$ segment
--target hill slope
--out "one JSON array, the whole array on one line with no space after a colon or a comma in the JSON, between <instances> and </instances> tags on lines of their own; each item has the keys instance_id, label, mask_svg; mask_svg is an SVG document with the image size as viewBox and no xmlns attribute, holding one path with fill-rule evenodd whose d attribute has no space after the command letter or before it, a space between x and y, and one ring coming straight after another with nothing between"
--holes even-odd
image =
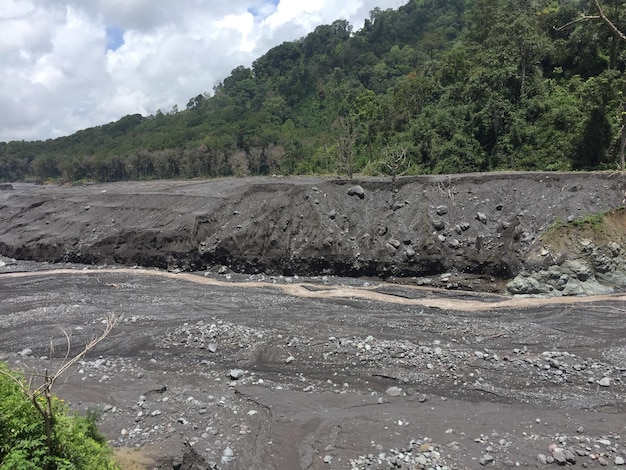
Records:
<instances>
[{"instance_id":1,"label":"hill slope","mask_svg":"<svg viewBox=\"0 0 626 470\"><path fill-rule=\"evenodd\" d=\"M154 116L127 115L116 122L45 142L12 142L0 144L0 178L7 181L61 179L68 181L113 181L170 178L323 173L410 174L451 173L496 170L558 170L596 168L614 169L618 157L624 84L623 45L602 22L576 21L588 2L577 0L455 0L442 2L411 0L396 10L374 10L358 32L342 19L320 27L300 40L282 43L257 59L250 68L239 66L210 93L194 90L185 110L158 111ZM618 0L608 14L618 13L625 3Z\"/></svg>"}]
</instances>

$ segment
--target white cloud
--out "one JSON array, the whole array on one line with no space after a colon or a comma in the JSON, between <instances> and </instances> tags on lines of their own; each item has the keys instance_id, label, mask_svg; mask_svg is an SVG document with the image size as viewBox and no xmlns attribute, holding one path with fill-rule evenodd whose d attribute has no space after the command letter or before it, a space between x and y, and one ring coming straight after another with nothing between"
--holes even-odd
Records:
<instances>
[{"instance_id":1,"label":"white cloud","mask_svg":"<svg viewBox=\"0 0 626 470\"><path fill-rule=\"evenodd\" d=\"M109 122L132 113L152 114L158 109L168 111L175 105L183 108L190 97L209 91L238 65L248 66L268 49L283 42L300 38L321 24L328 24L337 19L347 19L358 30L372 8L396 8L404 2L399 0L346 0L340 3L328 0L189 0L3 0L0 9L0 107L0 141L43 139L70 134L80 129ZM116 40L116 49L111 48L111 38L106 31L124 34Z\"/></svg>"}]
</instances>

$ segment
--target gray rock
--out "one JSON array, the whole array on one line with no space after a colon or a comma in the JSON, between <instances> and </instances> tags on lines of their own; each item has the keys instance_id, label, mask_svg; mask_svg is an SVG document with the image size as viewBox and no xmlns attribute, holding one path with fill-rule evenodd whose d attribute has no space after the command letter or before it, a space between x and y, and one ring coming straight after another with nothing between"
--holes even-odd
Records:
<instances>
[{"instance_id":1,"label":"gray rock","mask_svg":"<svg viewBox=\"0 0 626 470\"><path fill-rule=\"evenodd\" d=\"M484 213L480 212L477 212L476 216L476 220L477 220L482 223L485 224L487 223L487 217Z\"/></svg>"},{"instance_id":2,"label":"gray rock","mask_svg":"<svg viewBox=\"0 0 626 470\"><path fill-rule=\"evenodd\" d=\"M538 454L536 458L537 458L538 462L544 465L547 464L547 458L545 454L540 454L542 453Z\"/></svg>"},{"instance_id":3,"label":"gray rock","mask_svg":"<svg viewBox=\"0 0 626 470\"><path fill-rule=\"evenodd\" d=\"M400 241L396 239L390 238L387 243L394 247L396 249L397 249L401 246L401 242Z\"/></svg>"},{"instance_id":4,"label":"gray rock","mask_svg":"<svg viewBox=\"0 0 626 470\"><path fill-rule=\"evenodd\" d=\"M394 256L397 250L398 249L389 243L386 243L385 246L386 251L387 251L390 256Z\"/></svg>"},{"instance_id":5,"label":"gray rock","mask_svg":"<svg viewBox=\"0 0 626 470\"><path fill-rule=\"evenodd\" d=\"M394 386L390 387L384 392L389 396L394 397L396 397L402 395L402 389L398 387Z\"/></svg>"},{"instance_id":6,"label":"gray rock","mask_svg":"<svg viewBox=\"0 0 626 470\"><path fill-rule=\"evenodd\" d=\"M485 466L493 462L496 459L490 454L486 454L482 455L479 461L480 465Z\"/></svg>"},{"instance_id":7,"label":"gray rock","mask_svg":"<svg viewBox=\"0 0 626 470\"><path fill-rule=\"evenodd\" d=\"M221 463L223 464L227 464L228 463L234 459L234 452L230 447L226 447L223 451L221 459Z\"/></svg>"},{"instance_id":8,"label":"gray rock","mask_svg":"<svg viewBox=\"0 0 626 470\"><path fill-rule=\"evenodd\" d=\"M563 263L562 267L564 271L569 271L575 275L578 280L583 282L589 280L593 275L593 271L589 265L585 262L581 260L568 260Z\"/></svg>"},{"instance_id":9,"label":"gray rock","mask_svg":"<svg viewBox=\"0 0 626 470\"><path fill-rule=\"evenodd\" d=\"M575 454L569 449L564 449L564 455L567 463L575 464L577 460L577 458Z\"/></svg>"},{"instance_id":10,"label":"gray rock","mask_svg":"<svg viewBox=\"0 0 626 470\"><path fill-rule=\"evenodd\" d=\"M604 377L601 379L597 381L598 385L604 387L608 387L611 385L611 381L610 377Z\"/></svg>"},{"instance_id":11,"label":"gray rock","mask_svg":"<svg viewBox=\"0 0 626 470\"><path fill-rule=\"evenodd\" d=\"M233 369L229 371L229 375L233 380L237 380L243 377L243 376L245 372L243 370L239 369Z\"/></svg>"},{"instance_id":12,"label":"gray rock","mask_svg":"<svg viewBox=\"0 0 626 470\"><path fill-rule=\"evenodd\" d=\"M442 215L444 215L448 213L448 207L445 205L439 205L436 209L437 214L441 216Z\"/></svg>"},{"instance_id":13,"label":"gray rock","mask_svg":"<svg viewBox=\"0 0 626 470\"><path fill-rule=\"evenodd\" d=\"M28 348L26 348L24 349L18 353L20 356L24 357L28 357L32 355L33 353L32 349Z\"/></svg>"},{"instance_id":14,"label":"gray rock","mask_svg":"<svg viewBox=\"0 0 626 470\"><path fill-rule=\"evenodd\" d=\"M363 188L359 185L355 185L355 186L350 187L346 193L350 196L356 196L360 198L360 199L364 199L365 195L365 192Z\"/></svg>"},{"instance_id":15,"label":"gray rock","mask_svg":"<svg viewBox=\"0 0 626 470\"><path fill-rule=\"evenodd\" d=\"M217 350L217 344L215 343L209 343L207 347L207 348L211 353L215 353Z\"/></svg>"},{"instance_id":16,"label":"gray rock","mask_svg":"<svg viewBox=\"0 0 626 470\"><path fill-rule=\"evenodd\" d=\"M444 229L445 228L445 224L443 220L439 219L436 219L435 221L434 219L432 223L435 230L440 231Z\"/></svg>"},{"instance_id":17,"label":"gray rock","mask_svg":"<svg viewBox=\"0 0 626 470\"><path fill-rule=\"evenodd\" d=\"M624 458L620 456L617 456L615 459L614 464L619 466L624 465L626 464L626 462Z\"/></svg>"},{"instance_id":18,"label":"gray rock","mask_svg":"<svg viewBox=\"0 0 626 470\"><path fill-rule=\"evenodd\" d=\"M552 456L554 460L554 461L560 465L565 465L567 462L567 457L564 449L562 448L557 448L552 452Z\"/></svg>"}]
</instances>

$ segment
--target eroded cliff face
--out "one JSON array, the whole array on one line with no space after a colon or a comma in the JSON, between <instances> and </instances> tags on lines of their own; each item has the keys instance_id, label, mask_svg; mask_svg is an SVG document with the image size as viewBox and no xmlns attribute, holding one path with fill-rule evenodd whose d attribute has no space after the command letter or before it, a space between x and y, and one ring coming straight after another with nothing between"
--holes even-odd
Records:
<instances>
[{"instance_id":1,"label":"eroded cliff face","mask_svg":"<svg viewBox=\"0 0 626 470\"><path fill-rule=\"evenodd\" d=\"M495 173L466 175L400 178L394 184L389 179L335 180L316 178L269 178L123 183L77 187L39 187L0 192L0 255L53 262L115 263L185 270L200 270L224 266L235 271L276 274L375 276L380 277L416 277L421 281L460 289L491 284L495 290L521 273L528 275L577 260L549 248L539 236L557 221L575 220L619 207L624 203L625 177L619 174L597 173ZM611 241L622 247L620 240L598 240L589 242L601 253L612 254ZM598 283L608 282L610 276L595 276L602 263L591 262L590 266ZM530 293L537 288L520 285L509 289L515 293ZM568 294L572 292L557 285L540 289ZM545 249L554 254L554 263L546 262ZM545 279L535 278L538 284L549 284Z\"/></svg>"}]
</instances>

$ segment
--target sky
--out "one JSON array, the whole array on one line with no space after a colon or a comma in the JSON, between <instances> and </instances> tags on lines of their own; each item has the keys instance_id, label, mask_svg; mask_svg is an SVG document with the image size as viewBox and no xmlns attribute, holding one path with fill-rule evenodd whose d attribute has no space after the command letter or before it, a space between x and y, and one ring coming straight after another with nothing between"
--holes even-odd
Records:
<instances>
[{"instance_id":1,"label":"sky","mask_svg":"<svg viewBox=\"0 0 626 470\"><path fill-rule=\"evenodd\" d=\"M338 19L347 19L357 31L374 8L398 8L407 0L24 0L0 0L0 143L15 140L43 140L71 134L78 130L114 121L128 114L150 115L159 110L169 113L175 105L184 110L190 97L211 91L239 65L250 66L254 60L276 45L301 38L322 24L329 24Z\"/></svg>"}]
</instances>

